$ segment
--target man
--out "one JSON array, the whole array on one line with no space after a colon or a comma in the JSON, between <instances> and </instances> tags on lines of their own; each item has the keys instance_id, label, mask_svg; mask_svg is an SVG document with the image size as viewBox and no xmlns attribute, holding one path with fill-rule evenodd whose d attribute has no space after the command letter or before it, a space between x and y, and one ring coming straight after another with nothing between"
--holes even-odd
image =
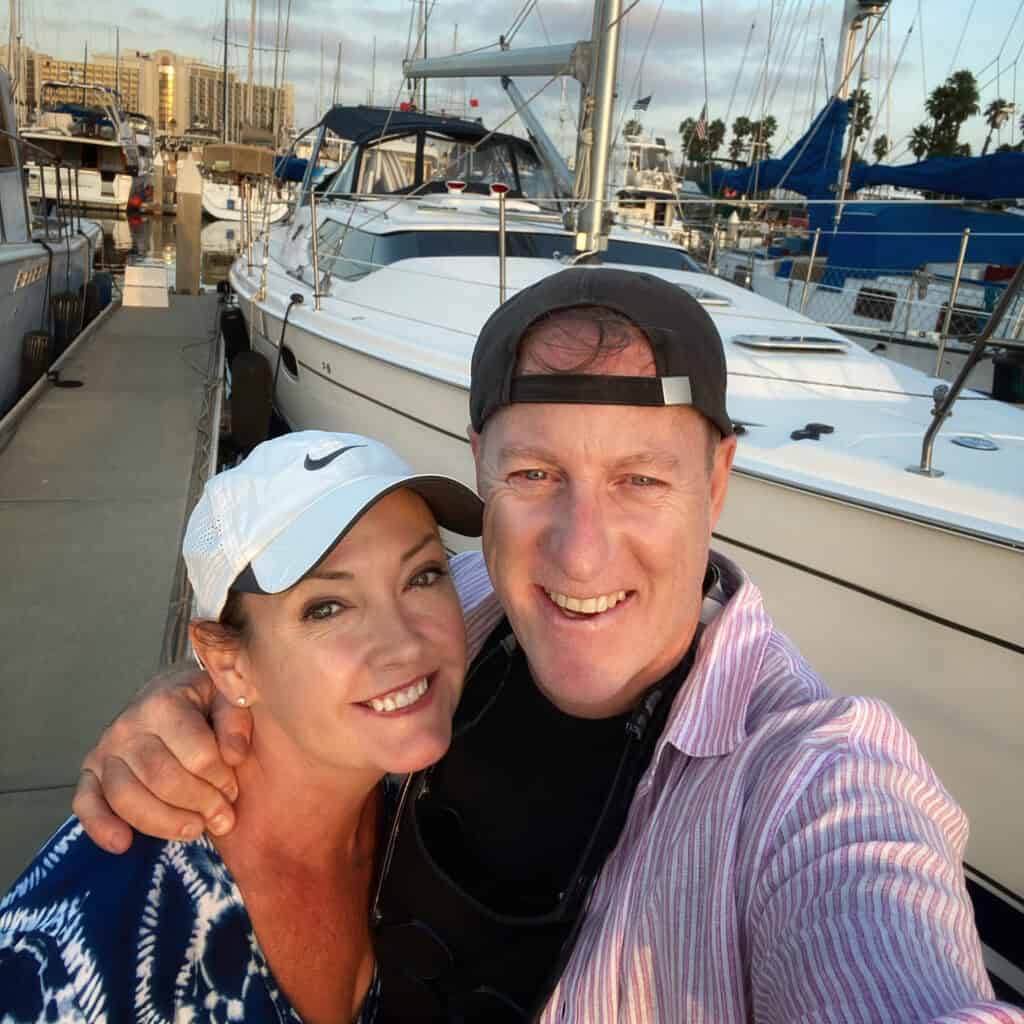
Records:
<instances>
[{"instance_id":1,"label":"man","mask_svg":"<svg viewBox=\"0 0 1024 1024\"><path fill-rule=\"evenodd\" d=\"M875 701L834 697L767 617L757 588L728 560L709 552L711 533L723 507L736 441L725 409L725 359L714 324L696 301L660 278L607 268L572 268L519 292L484 324L474 353L470 402L478 487L485 502L483 554L453 561L475 657L448 756L406 785L373 907L388 1020L525 1020L594 1022L889 1021L1024 1022L1024 1015L991 1000L961 869L967 823L890 711ZM177 837L231 827L231 777L201 716L208 703L205 682L191 678L128 709L86 760L74 808L96 841L123 849L131 836L103 802L144 830ZM220 719L226 758L244 756L246 723Z\"/></svg>"}]
</instances>

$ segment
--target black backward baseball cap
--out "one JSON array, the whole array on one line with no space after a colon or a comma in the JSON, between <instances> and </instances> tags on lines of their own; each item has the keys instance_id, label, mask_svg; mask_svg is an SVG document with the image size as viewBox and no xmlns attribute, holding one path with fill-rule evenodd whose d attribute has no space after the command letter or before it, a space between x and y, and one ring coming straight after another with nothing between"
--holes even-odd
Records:
<instances>
[{"instance_id":1,"label":"black backward baseball cap","mask_svg":"<svg viewBox=\"0 0 1024 1024\"><path fill-rule=\"evenodd\" d=\"M725 403L727 374L722 340L713 321L701 304L682 288L654 275L611 267L571 267L546 277L517 293L495 310L481 329L473 353L471 368L470 407L472 428L479 433L490 416L504 405L525 402L659 406L691 406L710 420L727 437L734 431ZM538 321L553 313L581 306L602 306L624 316L646 336L652 349L657 375L652 377L552 373L515 375L520 340Z\"/></svg>"}]
</instances>

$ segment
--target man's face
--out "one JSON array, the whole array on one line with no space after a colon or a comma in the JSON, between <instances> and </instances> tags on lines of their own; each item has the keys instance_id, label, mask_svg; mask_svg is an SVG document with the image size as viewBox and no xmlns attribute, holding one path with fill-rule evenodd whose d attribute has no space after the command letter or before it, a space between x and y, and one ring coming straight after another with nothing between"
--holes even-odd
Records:
<instances>
[{"instance_id":1,"label":"man's face","mask_svg":"<svg viewBox=\"0 0 1024 1024\"><path fill-rule=\"evenodd\" d=\"M735 447L734 437L719 443L709 470L707 421L693 409L555 404L517 404L500 409L474 441L479 492L485 500L483 549L493 584L528 659L537 684L560 709L580 717L607 717L624 711L684 656L698 622L711 532L721 511ZM654 375L647 342L641 340L588 369L601 374ZM578 357L559 348L545 349L543 336L534 338L528 351L540 353L540 364L526 356L518 372L539 372ZM578 323L573 330L596 331L594 325Z\"/></svg>"}]
</instances>

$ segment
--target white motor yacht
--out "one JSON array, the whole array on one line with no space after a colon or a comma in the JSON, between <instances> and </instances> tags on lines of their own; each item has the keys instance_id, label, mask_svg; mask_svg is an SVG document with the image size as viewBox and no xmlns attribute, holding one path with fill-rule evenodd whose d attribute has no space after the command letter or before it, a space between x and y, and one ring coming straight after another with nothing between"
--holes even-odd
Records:
<instances>
[{"instance_id":1,"label":"white motor yacht","mask_svg":"<svg viewBox=\"0 0 1024 1024\"><path fill-rule=\"evenodd\" d=\"M1019 930L1024 920L1024 818L1014 811L1024 779L1020 734L1024 715L1024 639L1019 621L1024 588L1024 410L964 390L946 417L936 415L938 379L879 357L790 309L701 271L681 248L614 227L599 260L656 274L699 297L718 326L729 363L729 409L741 433L730 495L714 545L738 561L762 588L771 614L835 691L876 697L892 705L972 821L966 868L975 905ZM576 260L575 238L547 206L556 189L530 144L463 121L355 109L366 127L326 194L242 252L229 274L254 348L274 370L276 407L292 427L362 432L383 439L421 471L445 471L473 484L473 463L466 433L471 354L479 329L503 297ZM1003 931L982 928L987 963L1000 978L1024 993L1021 950ZM1001 322L1021 312L1020 275L1011 286ZM337 108L323 119L322 131L339 129ZM418 154L411 166L386 156L392 151ZM923 438L941 424L929 456L923 456Z\"/></svg>"}]
</instances>

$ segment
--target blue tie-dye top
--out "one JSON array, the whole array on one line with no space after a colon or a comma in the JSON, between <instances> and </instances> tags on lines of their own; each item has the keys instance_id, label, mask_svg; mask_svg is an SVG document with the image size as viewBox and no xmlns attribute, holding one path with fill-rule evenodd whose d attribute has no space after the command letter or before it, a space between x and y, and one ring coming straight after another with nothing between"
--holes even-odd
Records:
<instances>
[{"instance_id":1,"label":"blue tie-dye top","mask_svg":"<svg viewBox=\"0 0 1024 1024\"><path fill-rule=\"evenodd\" d=\"M5 1024L130 1022L190 1024L220 1024L233 1021L302 1023L276 982L260 948L240 892L208 837L189 844L136 836L128 853L118 856L107 854L89 840L76 818L70 818L49 841L0 904L0 1020ZM370 1024L374 1017L379 988L375 979L357 1024Z\"/></svg>"}]
</instances>

